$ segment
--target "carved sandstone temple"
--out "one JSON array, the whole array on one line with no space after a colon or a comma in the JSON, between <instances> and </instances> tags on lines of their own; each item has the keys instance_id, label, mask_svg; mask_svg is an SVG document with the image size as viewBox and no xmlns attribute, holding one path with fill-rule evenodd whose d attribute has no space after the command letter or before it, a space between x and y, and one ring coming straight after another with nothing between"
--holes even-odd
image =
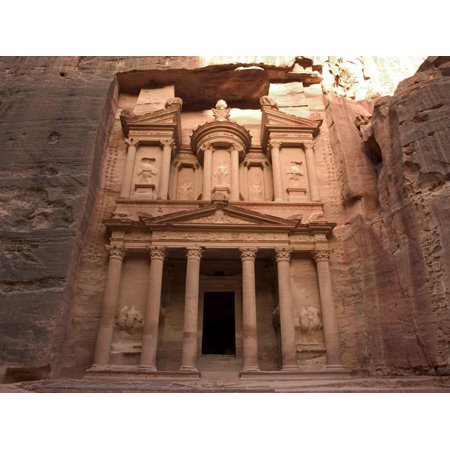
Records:
<instances>
[{"instance_id":1,"label":"carved sandstone temple","mask_svg":"<svg viewBox=\"0 0 450 450\"><path fill-rule=\"evenodd\" d=\"M4 171L0 193L2 264L0 268L0 373L6 382L33 380L72 380L82 391L84 382L127 380L185 380L196 387L204 380L240 380L242 386L256 386L260 380L328 380L346 383L360 377L420 374L444 376L449 373L449 242L448 57L432 57L424 61L386 58L296 57L283 61L268 57L262 62L209 62L196 57L90 58L0 58L6 85L1 107L3 112ZM391 98L395 83L405 77Z\"/></svg>"},{"instance_id":2,"label":"carved sandstone temple","mask_svg":"<svg viewBox=\"0 0 450 450\"><path fill-rule=\"evenodd\" d=\"M299 117L279 111L275 101L266 96L260 99L259 138L255 139L247 128L230 117L230 109L221 98L210 113L209 121L199 123L185 143L181 98L167 99L164 109L138 114L125 109L120 115L124 141L127 149L120 190L111 218L104 222L111 238L108 247L109 261L94 359L90 372L121 372L200 376L202 372L227 368L244 376L299 375L305 372L344 372L341 361L329 260L332 249L327 240L335 224L324 219L314 152L315 138L323 121Z\"/></svg>"}]
</instances>

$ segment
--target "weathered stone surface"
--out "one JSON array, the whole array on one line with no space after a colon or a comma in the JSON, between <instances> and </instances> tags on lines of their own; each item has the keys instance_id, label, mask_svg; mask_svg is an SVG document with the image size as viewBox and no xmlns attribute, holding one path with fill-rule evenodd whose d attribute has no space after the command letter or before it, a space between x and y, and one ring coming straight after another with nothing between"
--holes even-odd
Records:
<instances>
[{"instance_id":1,"label":"weathered stone surface","mask_svg":"<svg viewBox=\"0 0 450 450\"><path fill-rule=\"evenodd\" d=\"M174 95L183 99L184 145L197 125L213 119L208 109L220 98L225 98L231 107L231 119L246 124L258 146L261 116L259 100L275 84L284 85L286 92L275 100L287 111L308 118L312 112L325 120L314 144L317 174L326 219L337 222L331 265L343 363L349 370L374 374L447 372L449 363L449 320L448 307L450 247L449 173L449 62L444 58L427 59L415 76L401 83L394 97L385 97L377 101L357 101L350 82L340 94L328 93L324 101L320 87L320 66L313 58L292 58L278 64L226 61L227 65L204 67L201 58L169 57L137 58L4 58L0 59L1 105L0 141L4 150L0 171L0 225L2 258L0 268L0 364L17 368L13 379L47 376L47 366L55 377L63 366L67 375L80 376L92 361L106 275L104 219L109 218L120 189L126 150L119 118L121 109L133 109L138 103L139 90L175 86ZM181 352L184 273L182 269L172 290L181 300L165 308L167 341L161 347L164 368L176 371ZM257 314L269 316L276 304L274 268L262 269L269 279L258 278ZM278 341L272 324L265 323L258 341L265 371L279 366ZM315 268L302 262L297 273L309 275L293 282L299 305L305 293L318 305L318 294L311 295ZM139 281L146 276L147 259L125 271L133 295L145 295L146 286ZM372 116L371 132L358 130L354 122L358 115ZM164 94L155 106L143 100L142 107L149 111L163 107ZM189 181L191 168L187 167L179 175ZM380 64L377 80L388 79ZM360 98L373 97L368 86ZM280 215L292 215L287 208L280 208ZM159 213L176 212L164 206ZM318 213L312 208L304 218ZM298 87L291 96L289 85ZM298 323L296 333L304 338ZM141 212L137 203L133 215ZM163 301L171 295L163 291Z\"/></svg>"},{"instance_id":2,"label":"weathered stone surface","mask_svg":"<svg viewBox=\"0 0 450 450\"><path fill-rule=\"evenodd\" d=\"M370 372L393 373L415 370L422 372L449 372L449 308L448 231L450 198L449 194L450 80L444 73L449 63L445 62L422 71L401 83L393 97L384 97L375 104L372 120L373 134L379 149L381 160L374 164L363 157L362 145L357 155L357 138L346 146L348 134L354 134L354 128L341 119L342 111L354 108L354 102L339 98L340 108L336 111L336 99L329 99L328 122L338 142L333 147L336 151L337 163L341 165L340 181L344 199L348 198L348 192L356 192L362 200L360 209L345 207L347 222L335 228L337 239L343 244L334 258L335 281L341 303L340 308L344 357L348 364ZM362 201L370 197L369 205Z\"/></svg>"}]
</instances>

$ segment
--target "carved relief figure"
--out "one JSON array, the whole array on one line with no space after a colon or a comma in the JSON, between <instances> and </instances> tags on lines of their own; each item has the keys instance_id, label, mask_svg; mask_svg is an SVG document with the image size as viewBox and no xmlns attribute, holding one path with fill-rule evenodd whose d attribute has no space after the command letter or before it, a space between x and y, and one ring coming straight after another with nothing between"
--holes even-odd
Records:
<instances>
[{"instance_id":1,"label":"carved relief figure","mask_svg":"<svg viewBox=\"0 0 450 450\"><path fill-rule=\"evenodd\" d=\"M133 305L130 309L126 306L120 310L116 322L117 326L128 334L132 336L135 332L143 327L143 318L141 314L136 310Z\"/></svg>"},{"instance_id":2,"label":"carved relief figure","mask_svg":"<svg viewBox=\"0 0 450 450\"><path fill-rule=\"evenodd\" d=\"M192 199L192 194L193 190L192 183L188 182L185 182L178 187L178 198L181 199Z\"/></svg>"},{"instance_id":3,"label":"carved relief figure","mask_svg":"<svg viewBox=\"0 0 450 450\"><path fill-rule=\"evenodd\" d=\"M300 313L299 321L301 330L303 334L310 335L316 331L320 330L322 327L322 322L320 317L320 313L318 308L314 306L302 306Z\"/></svg>"},{"instance_id":4,"label":"carved relief figure","mask_svg":"<svg viewBox=\"0 0 450 450\"><path fill-rule=\"evenodd\" d=\"M296 184L300 181L300 177L303 176L303 171L301 167L303 163L302 161L291 161L291 164L289 168L285 173L289 175L289 179L292 184Z\"/></svg>"},{"instance_id":5,"label":"carved relief figure","mask_svg":"<svg viewBox=\"0 0 450 450\"><path fill-rule=\"evenodd\" d=\"M137 173L138 176L142 178L147 182L151 182L154 177L158 174L158 169L154 168L152 164L155 160L154 158L148 158L146 157L141 159L141 166Z\"/></svg>"},{"instance_id":6,"label":"carved relief figure","mask_svg":"<svg viewBox=\"0 0 450 450\"><path fill-rule=\"evenodd\" d=\"M256 200L262 200L263 192L263 188L262 181L260 176L256 176L254 177L253 177L250 183L251 197L251 199Z\"/></svg>"},{"instance_id":7,"label":"carved relief figure","mask_svg":"<svg viewBox=\"0 0 450 450\"><path fill-rule=\"evenodd\" d=\"M229 120L230 113L230 109L225 101L221 99L222 100L218 100L215 106L212 110L215 120L222 121Z\"/></svg>"},{"instance_id":8,"label":"carved relief figure","mask_svg":"<svg viewBox=\"0 0 450 450\"><path fill-rule=\"evenodd\" d=\"M226 164L222 163L217 167L215 174L216 179L217 177L217 182L218 186L224 186L225 184L225 179L228 175L228 169Z\"/></svg>"}]
</instances>

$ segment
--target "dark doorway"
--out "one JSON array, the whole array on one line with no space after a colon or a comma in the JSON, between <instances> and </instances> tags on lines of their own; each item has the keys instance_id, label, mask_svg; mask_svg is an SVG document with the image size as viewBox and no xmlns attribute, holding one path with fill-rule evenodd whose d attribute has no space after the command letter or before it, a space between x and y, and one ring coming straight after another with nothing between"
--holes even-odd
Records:
<instances>
[{"instance_id":1,"label":"dark doorway","mask_svg":"<svg viewBox=\"0 0 450 450\"><path fill-rule=\"evenodd\" d=\"M235 330L235 309L234 292L204 292L203 319L202 354L207 355L236 355Z\"/></svg>"}]
</instances>

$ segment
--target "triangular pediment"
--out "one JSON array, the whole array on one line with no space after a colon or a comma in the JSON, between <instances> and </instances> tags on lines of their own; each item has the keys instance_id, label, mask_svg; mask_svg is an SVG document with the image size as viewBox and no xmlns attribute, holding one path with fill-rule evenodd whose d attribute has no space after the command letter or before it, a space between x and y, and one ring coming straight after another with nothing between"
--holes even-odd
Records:
<instances>
[{"instance_id":1,"label":"triangular pediment","mask_svg":"<svg viewBox=\"0 0 450 450\"><path fill-rule=\"evenodd\" d=\"M236 227L253 228L272 228L272 227L289 229L296 226L298 222L269 215L258 213L254 211L239 207L220 204L213 204L193 210L183 211L156 217L140 217L140 219L145 225L152 226L166 226L178 228L188 227L221 227L232 228Z\"/></svg>"},{"instance_id":2,"label":"triangular pediment","mask_svg":"<svg viewBox=\"0 0 450 450\"><path fill-rule=\"evenodd\" d=\"M174 130L177 140L181 135L181 105L175 105L164 109L151 112L140 115L134 115L133 111L127 110L122 111L120 118L124 135L128 137L130 131L151 130Z\"/></svg>"},{"instance_id":3,"label":"triangular pediment","mask_svg":"<svg viewBox=\"0 0 450 450\"><path fill-rule=\"evenodd\" d=\"M275 126L279 125L284 126L293 127L306 130L314 130L319 128L322 122L321 120L316 120L299 117L289 114L280 111L275 109L267 109L263 111L263 120L266 126Z\"/></svg>"},{"instance_id":4,"label":"triangular pediment","mask_svg":"<svg viewBox=\"0 0 450 450\"><path fill-rule=\"evenodd\" d=\"M319 132L320 125L322 124L322 120L318 120L299 117L282 112L274 108L263 108L262 111L261 133L263 146L266 146L269 136L271 132L286 132L302 134L307 134L313 137Z\"/></svg>"}]
</instances>

